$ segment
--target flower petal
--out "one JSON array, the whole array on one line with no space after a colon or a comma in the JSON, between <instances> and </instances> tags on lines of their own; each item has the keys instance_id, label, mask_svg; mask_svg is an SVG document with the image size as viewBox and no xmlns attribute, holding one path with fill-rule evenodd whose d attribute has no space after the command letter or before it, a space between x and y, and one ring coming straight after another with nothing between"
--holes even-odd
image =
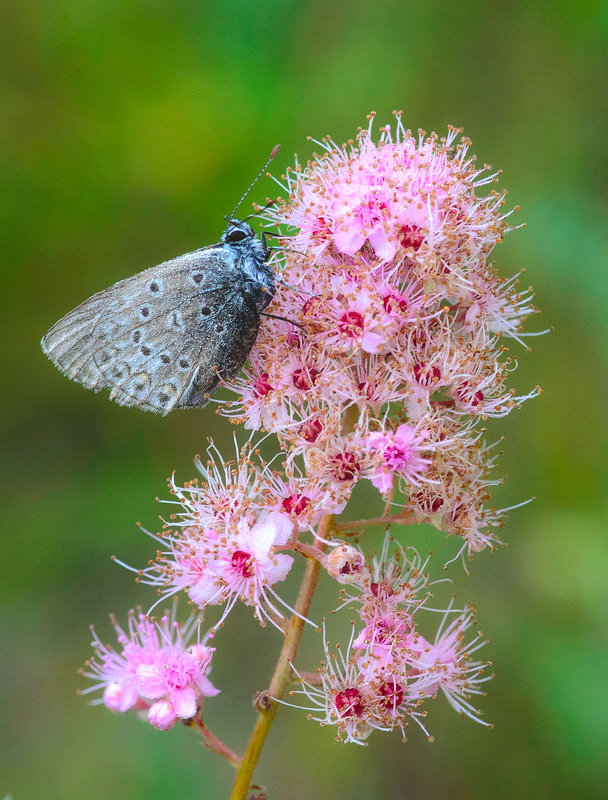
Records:
<instances>
[{"instance_id":1,"label":"flower petal","mask_svg":"<svg viewBox=\"0 0 608 800\"><path fill-rule=\"evenodd\" d=\"M183 719L191 718L196 713L197 707L196 695L194 689L190 687L182 689L177 689L170 692L169 697L174 709L176 715Z\"/></svg>"}]
</instances>

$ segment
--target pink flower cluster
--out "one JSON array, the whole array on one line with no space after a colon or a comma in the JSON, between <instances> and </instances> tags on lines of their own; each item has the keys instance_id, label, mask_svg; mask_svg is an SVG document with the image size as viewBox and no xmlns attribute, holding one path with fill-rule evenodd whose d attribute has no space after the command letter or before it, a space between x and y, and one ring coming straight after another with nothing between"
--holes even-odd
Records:
<instances>
[{"instance_id":1,"label":"pink flower cluster","mask_svg":"<svg viewBox=\"0 0 608 800\"><path fill-rule=\"evenodd\" d=\"M331 654L325 641L325 660L316 675L302 674L302 690L322 723L336 725L340 740L363 743L373 730L402 730L412 718L424 731L422 702L440 691L460 714L480 720L469 698L480 693L486 664L470 658L483 642L469 633L473 620L471 609L444 608L437 632L427 640L417 628L421 614L427 614L429 578L416 552L399 546L389 555L389 535L379 556L368 559L361 548L338 538L343 533L362 535L373 523L394 531L408 524L427 523L460 539L454 558L493 548L506 511L490 505L496 446L485 442L480 424L489 417L504 417L540 389L519 396L507 383L517 363L508 356L506 341L523 342L522 322L534 312L531 289L519 290L517 276L503 281L487 259L510 228L502 193L477 194L497 177L476 166L467 141L452 127L445 139L406 132L397 113L394 131L386 125L375 142L370 126L345 146L324 139L321 156L286 173L282 185L287 197L263 212L264 223L279 232L277 291L242 376L228 386L237 396L219 403L219 412L251 431L278 437L278 452L267 464L252 438L227 462L212 443L205 463L196 459L201 478L181 485L170 479L173 509L156 535L157 556L136 573L140 582L154 586L161 600L182 593L201 610L218 605L217 630L238 601L251 608L261 624L271 623L284 634L292 607L276 592L301 555L315 560L341 588L342 602L358 611L360 622L345 653ZM212 652L204 643L187 648L194 622L183 631L172 621L130 617L128 635L116 626L123 652L117 653L95 640L97 655L87 673L104 691L103 702L113 710L145 709L152 724L163 730L198 713L203 696L217 693L206 677ZM340 521L356 485L363 480L373 487L376 506L364 521Z\"/></svg>"},{"instance_id":2,"label":"pink flower cluster","mask_svg":"<svg viewBox=\"0 0 608 800\"><path fill-rule=\"evenodd\" d=\"M487 258L509 229L502 193L476 194L497 177L476 166L465 138L456 145L457 130L451 128L446 139L405 131L398 113L394 134L387 125L375 143L370 130L360 130L357 141L341 147L325 139L322 153L304 167L289 170L282 185L289 197L262 213L279 234L286 251L272 313L282 319L265 319L244 376L231 385L240 399L225 403L221 411L251 429L276 433L289 461L301 457L307 476L347 499L357 481L368 478L385 497L399 491L409 512L445 531L462 536L464 552L479 551L496 539L493 529L501 523L502 511L488 510L491 459L474 426L487 418L504 416L540 390L518 396L506 383L516 364L507 356L506 339L522 340L521 324L536 309L530 304L531 290L518 291L516 278L502 281Z\"/></svg>"},{"instance_id":3,"label":"pink flower cluster","mask_svg":"<svg viewBox=\"0 0 608 800\"><path fill-rule=\"evenodd\" d=\"M93 645L97 656L87 663L87 670L83 674L97 682L82 694L103 689L102 701L111 711L122 712L134 709L143 713L155 728L166 731L179 720L186 720L195 716L205 696L214 696L219 692L207 678L214 649L197 640L196 644L189 645L189 641L199 632L200 619L194 616L183 626L165 616L159 621L131 611L126 632L113 620L118 642L121 647L120 653L103 644L93 629Z\"/></svg>"},{"instance_id":4,"label":"pink flower cluster","mask_svg":"<svg viewBox=\"0 0 608 800\"><path fill-rule=\"evenodd\" d=\"M350 582L360 591L344 601L350 605L356 603L363 627L355 637L355 629L345 655L340 651L332 658L325 640L325 659L314 680L302 679L302 689L291 695L303 694L311 701L314 718L323 725L336 725L339 740L363 744L373 730L405 729L410 719L414 720L431 739L422 721L425 715L420 709L425 699L435 696L440 689L453 707L461 714L480 722L479 713L469 702L469 696L483 694L479 686L492 676L483 676L487 663L472 660L471 655L484 644L480 635L465 643L466 633L473 623L472 611L467 608L448 621L454 611L451 604L444 614L433 643L426 640L417 629L417 618L428 599L429 580L418 554L410 547L406 552L399 544L395 553L389 556L387 534L380 558L374 558L370 568L352 552L351 561L360 565Z\"/></svg>"},{"instance_id":5,"label":"pink flower cluster","mask_svg":"<svg viewBox=\"0 0 608 800\"><path fill-rule=\"evenodd\" d=\"M294 562L293 556L279 551L296 548L299 535L305 531L312 531L324 513L339 513L346 503L329 490L299 474L296 467L280 474L253 457L248 447L243 448L236 461L224 462L216 447L210 446L208 463L196 462L204 478L203 482L193 481L181 488L171 479L170 487L180 511L171 515L166 530L154 537L164 549L158 551L156 560L138 574L140 582L157 586L162 598L184 590L192 602L202 609L212 605L224 605L224 611L218 626L238 601L252 607L257 618L263 625L267 620L281 629L286 621L282 608L292 613L293 609L282 600L273 587L286 578Z\"/></svg>"}]
</instances>

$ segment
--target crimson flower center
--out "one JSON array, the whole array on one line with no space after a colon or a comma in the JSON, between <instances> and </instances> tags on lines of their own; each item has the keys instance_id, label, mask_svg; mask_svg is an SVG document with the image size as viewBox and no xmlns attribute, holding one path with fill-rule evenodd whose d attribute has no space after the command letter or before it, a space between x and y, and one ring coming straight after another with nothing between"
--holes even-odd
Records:
<instances>
[{"instance_id":1,"label":"crimson flower center","mask_svg":"<svg viewBox=\"0 0 608 800\"><path fill-rule=\"evenodd\" d=\"M428 496L423 492L418 492L415 496L416 501L421 509L429 513L435 513L442 507L444 500L439 496Z\"/></svg>"},{"instance_id":2,"label":"crimson flower center","mask_svg":"<svg viewBox=\"0 0 608 800\"><path fill-rule=\"evenodd\" d=\"M388 710L392 708L395 709L402 704L404 693L403 688L398 684L390 682L385 682L378 688L378 693L382 699L381 701L381 705Z\"/></svg>"},{"instance_id":3,"label":"crimson flower center","mask_svg":"<svg viewBox=\"0 0 608 800\"><path fill-rule=\"evenodd\" d=\"M311 443L316 441L323 429L322 423L317 419L311 419L304 422L300 427L298 432L302 438Z\"/></svg>"},{"instance_id":4,"label":"crimson flower center","mask_svg":"<svg viewBox=\"0 0 608 800\"><path fill-rule=\"evenodd\" d=\"M364 318L359 312L353 311L344 312L338 322L338 330L343 334L352 338L356 338L362 334L364 330Z\"/></svg>"},{"instance_id":5,"label":"crimson flower center","mask_svg":"<svg viewBox=\"0 0 608 800\"><path fill-rule=\"evenodd\" d=\"M362 696L359 690L355 688L348 688L337 693L334 699L334 703L336 710L341 717L354 716L360 716L364 713L364 708Z\"/></svg>"},{"instance_id":6,"label":"crimson flower center","mask_svg":"<svg viewBox=\"0 0 608 800\"><path fill-rule=\"evenodd\" d=\"M352 453L346 452L340 454L333 459L332 462L334 466L334 474L337 480L342 481L351 481L355 479L360 471L361 467L354 454Z\"/></svg>"},{"instance_id":7,"label":"crimson flower center","mask_svg":"<svg viewBox=\"0 0 608 800\"><path fill-rule=\"evenodd\" d=\"M320 303L319 297L312 297L304 302L302 306L302 314L307 315L312 314L318 310Z\"/></svg>"},{"instance_id":8,"label":"crimson flower center","mask_svg":"<svg viewBox=\"0 0 608 800\"><path fill-rule=\"evenodd\" d=\"M351 575L359 572L360 567L360 563L357 558L353 558L352 560L346 561L339 571L340 575Z\"/></svg>"},{"instance_id":9,"label":"crimson flower center","mask_svg":"<svg viewBox=\"0 0 608 800\"><path fill-rule=\"evenodd\" d=\"M438 383L441 378L441 373L438 367L421 362L414 365L413 372L415 380L422 386L427 387Z\"/></svg>"},{"instance_id":10,"label":"crimson flower center","mask_svg":"<svg viewBox=\"0 0 608 800\"><path fill-rule=\"evenodd\" d=\"M256 379L253 385L254 394L259 397L267 396L266 395L275 388L269 383L269 373L261 373Z\"/></svg>"},{"instance_id":11,"label":"crimson flower center","mask_svg":"<svg viewBox=\"0 0 608 800\"><path fill-rule=\"evenodd\" d=\"M296 494L285 498L282 502L282 508L288 513L292 513L296 515L299 515L306 511L310 504L310 499L304 495Z\"/></svg>"},{"instance_id":12,"label":"crimson flower center","mask_svg":"<svg viewBox=\"0 0 608 800\"><path fill-rule=\"evenodd\" d=\"M357 388L361 396L370 401L374 399L378 388L377 382L368 380L358 384Z\"/></svg>"},{"instance_id":13,"label":"crimson flower center","mask_svg":"<svg viewBox=\"0 0 608 800\"><path fill-rule=\"evenodd\" d=\"M371 583L370 590L374 597L378 598L384 595L387 597L393 596L394 592L388 581L384 580L378 582Z\"/></svg>"},{"instance_id":14,"label":"crimson flower center","mask_svg":"<svg viewBox=\"0 0 608 800\"><path fill-rule=\"evenodd\" d=\"M484 399L484 395L482 391L478 390L474 392L471 392L471 386L467 383L463 383L456 386L455 393L458 398L462 403L471 405L473 407L477 407Z\"/></svg>"},{"instance_id":15,"label":"crimson flower center","mask_svg":"<svg viewBox=\"0 0 608 800\"><path fill-rule=\"evenodd\" d=\"M297 389L304 390L310 389L316 382L319 372L319 371L314 368L303 367L297 369L293 372L292 379L293 384Z\"/></svg>"},{"instance_id":16,"label":"crimson flower center","mask_svg":"<svg viewBox=\"0 0 608 800\"><path fill-rule=\"evenodd\" d=\"M379 620L375 626L374 639L378 644L385 644L390 643L393 641L395 634L394 626L384 620Z\"/></svg>"},{"instance_id":17,"label":"crimson flower center","mask_svg":"<svg viewBox=\"0 0 608 800\"><path fill-rule=\"evenodd\" d=\"M327 238L329 231L329 226L327 220L322 216L318 216L313 220L312 231L312 236L320 238Z\"/></svg>"},{"instance_id":18,"label":"crimson flower center","mask_svg":"<svg viewBox=\"0 0 608 800\"><path fill-rule=\"evenodd\" d=\"M238 550L233 553L231 561L232 566L243 578L249 578L253 576L254 572L252 565L252 555L242 550Z\"/></svg>"},{"instance_id":19,"label":"crimson flower center","mask_svg":"<svg viewBox=\"0 0 608 800\"><path fill-rule=\"evenodd\" d=\"M385 311L390 314L406 313L409 309L409 303L406 297L391 294L384 297L383 300L383 306Z\"/></svg>"},{"instance_id":20,"label":"crimson flower center","mask_svg":"<svg viewBox=\"0 0 608 800\"><path fill-rule=\"evenodd\" d=\"M403 225L400 229L398 234L402 248L410 247L417 251L424 240L424 235L420 227L415 225Z\"/></svg>"}]
</instances>

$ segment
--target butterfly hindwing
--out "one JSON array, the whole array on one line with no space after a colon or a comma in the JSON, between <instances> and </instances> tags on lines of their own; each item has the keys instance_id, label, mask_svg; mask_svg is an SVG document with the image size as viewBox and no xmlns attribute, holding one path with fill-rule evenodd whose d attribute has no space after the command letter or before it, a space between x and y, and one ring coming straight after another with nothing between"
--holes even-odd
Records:
<instances>
[{"instance_id":1,"label":"butterfly hindwing","mask_svg":"<svg viewBox=\"0 0 608 800\"><path fill-rule=\"evenodd\" d=\"M259 316L250 296L243 289L243 278L237 259L227 258L220 245L187 254L132 276L91 297L56 323L42 341L43 350L67 376L96 391L105 387L111 389L111 398L122 404L165 413L175 408L204 404L221 377L231 378L240 370L257 335Z\"/></svg>"}]
</instances>

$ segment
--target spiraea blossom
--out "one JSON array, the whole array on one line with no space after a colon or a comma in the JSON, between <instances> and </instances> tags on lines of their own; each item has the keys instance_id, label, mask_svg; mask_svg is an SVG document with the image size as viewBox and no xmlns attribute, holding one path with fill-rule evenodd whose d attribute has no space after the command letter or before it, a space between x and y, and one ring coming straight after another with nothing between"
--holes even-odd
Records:
<instances>
[{"instance_id":1,"label":"spiraea blossom","mask_svg":"<svg viewBox=\"0 0 608 800\"><path fill-rule=\"evenodd\" d=\"M522 323L533 311L530 289L519 292L516 279L502 280L487 259L509 229L510 211L504 211L504 194L485 190L498 176L478 167L469 152L470 143L452 127L445 139L406 132L398 114L394 132L387 125L375 142L371 130L360 130L356 141L341 147L328 139L320 143L323 152L307 164L288 171L282 184L288 196L264 212L269 225L277 230L287 251L272 311L278 319L266 319L243 377L231 384L240 399L225 403L221 411L251 429L275 432L288 459L302 458L308 476L322 481L345 500L359 480L368 479L385 497L398 488L411 511L432 524L462 537L466 554L493 544L503 512L488 509L491 461L478 455L489 447L480 440L477 424L489 417L503 417L540 391L536 388L520 396L506 384L517 363L507 354L507 340L522 341Z\"/></svg>"},{"instance_id":2,"label":"spiraea blossom","mask_svg":"<svg viewBox=\"0 0 608 800\"><path fill-rule=\"evenodd\" d=\"M113 619L120 651L104 645L92 628L96 657L87 663L87 670L82 673L97 682L82 694L103 689L103 697L96 702L103 702L108 709L118 712L133 710L140 711L154 727L160 730L167 730L179 720L186 720L195 716L205 696L216 696L219 692L208 679L214 648L209 647L199 637L200 620L193 616L182 626L175 620L164 615L160 621L130 612L126 631Z\"/></svg>"},{"instance_id":3,"label":"spiraea blossom","mask_svg":"<svg viewBox=\"0 0 608 800\"><path fill-rule=\"evenodd\" d=\"M211 442L205 460L197 457L198 479L182 483L171 477L161 531L151 534L157 550L137 573L138 582L155 588L159 602L183 594L190 605L213 620L208 635L227 636L232 608L238 603L248 606L262 626L269 622L286 637L272 682L256 704L261 719L284 697L290 680L300 682L287 703L306 708L313 719L335 727L340 741L364 744L373 731L401 731L412 721L430 738L424 701L441 694L460 715L481 722L474 700L489 677L486 663L476 658L484 639L474 632L473 609L431 599L429 563L407 544L407 524L427 524L430 544L437 530L455 538L452 562L495 547L507 511L491 504L498 442L486 442L484 420L504 417L541 391L536 387L520 394L510 384L517 362L509 350L525 343L524 321L535 312L530 288L519 288L519 276L502 278L488 258L512 227L504 195L493 188L499 174L477 166L468 141L453 127L445 138L406 131L397 112L394 124L373 135L373 120L344 146L324 138L312 160L289 169L279 182L283 196L259 212L265 227L279 239L271 260L277 273L277 289L245 368L217 404L217 412L249 432L229 460ZM179 720L198 719L207 746L225 755L240 771L253 768L208 733L199 714L203 696L217 693L207 678L212 650L203 639L188 647L195 625L131 616L127 633L116 626L122 651L108 649L95 637L96 656L85 672L103 692L103 702L113 710L141 709L155 727L164 730ZM316 672L296 662L297 645L308 615L319 572L334 583L353 620L347 648L332 648L323 622L323 660ZM365 519L348 509L351 495L357 485L367 486ZM379 554L366 547L365 532L376 525L387 532ZM304 571L296 598L286 577Z\"/></svg>"},{"instance_id":4,"label":"spiraea blossom","mask_svg":"<svg viewBox=\"0 0 608 800\"><path fill-rule=\"evenodd\" d=\"M492 677L484 674L488 664L470 658L484 643L480 634L472 636L468 631L474 623L472 609L454 610L452 601L442 616L433 643L429 642L418 630L418 621L430 597L429 588L431 583L425 569L428 562L423 562L413 547L406 550L397 542L395 552L390 552L390 538L386 535L381 553L366 566L363 555L350 546L350 563L357 565L351 584L354 592L342 598L344 605L357 609L361 622L360 629L354 628L345 654L338 646L332 655L324 632L325 658L314 680L300 677L302 689L290 692L292 699L302 694L308 701L312 719L336 727L338 741L364 744L373 730L385 731L398 728L405 737L405 728L412 719L432 741L423 721L426 713L422 708L425 700L441 691L460 714L480 722L479 711L472 706L470 697L483 694L480 686ZM333 553L346 547L338 543Z\"/></svg>"},{"instance_id":5,"label":"spiraea blossom","mask_svg":"<svg viewBox=\"0 0 608 800\"><path fill-rule=\"evenodd\" d=\"M486 725L479 717L480 712L470 702L471 695L484 695L480 686L492 677L484 674L488 663L471 660L471 654L485 643L477 636L467 642L467 632L472 623L471 609L466 609L449 623L444 633L439 632L434 642L430 643L416 631L413 620L396 616L383 622L379 629L351 640L345 654L339 647L333 655L325 638L325 656L314 682L301 678L301 689L292 691L290 696L304 695L309 702L310 717L325 726L336 726L338 741L364 744L373 731L391 731L397 727L405 738L405 729L411 720L415 721L429 739L433 740L424 724L424 701L441 691L458 713Z\"/></svg>"},{"instance_id":6,"label":"spiraea blossom","mask_svg":"<svg viewBox=\"0 0 608 800\"><path fill-rule=\"evenodd\" d=\"M211 604L225 607L220 623L238 600L251 607L262 625L268 621L280 628L286 622L285 613L294 611L277 593L273 586L285 580L294 562L294 557L280 550L296 545L299 532L313 530L323 513L341 511L332 493L318 483L308 481L294 469L279 473L253 458L248 447L244 448L237 461L224 463L213 445L208 452L210 457L205 466L197 462L205 480L201 483L194 481L183 487L177 486L173 477L169 483L175 500L170 502L181 510L171 514L164 531L154 537L162 547L148 567L139 571L139 580L157 587L162 599L183 590L191 602L203 609Z\"/></svg>"}]
</instances>

